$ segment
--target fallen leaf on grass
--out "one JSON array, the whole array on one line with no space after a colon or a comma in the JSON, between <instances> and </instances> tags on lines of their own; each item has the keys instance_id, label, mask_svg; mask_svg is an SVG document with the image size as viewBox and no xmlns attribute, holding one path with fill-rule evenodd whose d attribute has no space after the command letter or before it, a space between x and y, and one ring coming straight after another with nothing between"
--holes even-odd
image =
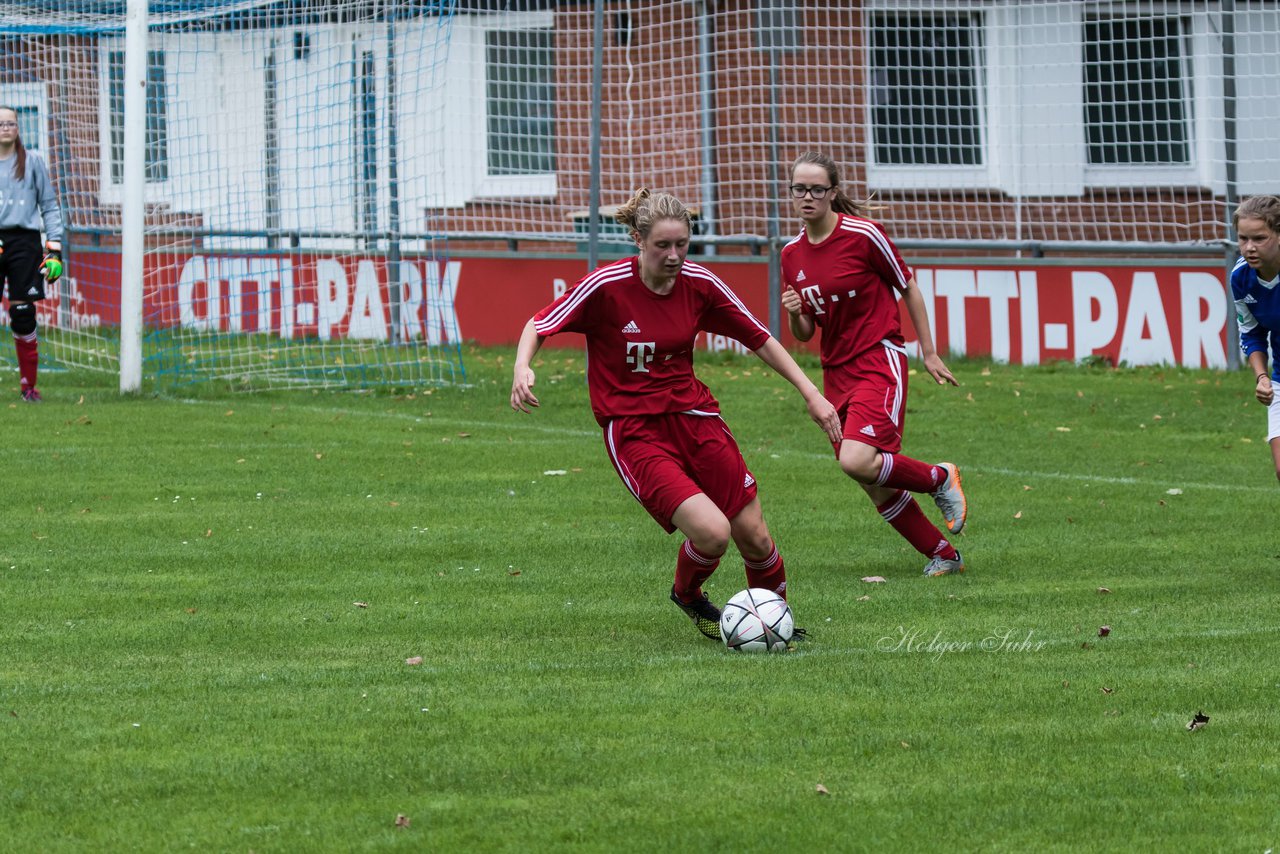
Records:
<instances>
[{"instance_id":1,"label":"fallen leaf on grass","mask_svg":"<svg viewBox=\"0 0 1280 854\"><path fill-rule=\"evenodd\" d=\"M1109 588L1103 587L1099 587L1096 591L1100 594L1109 594L1112 592Z\"/></svg>"},{"instance_id":2,"label":"fallen leaf on grass","mask_svg":"<svg viewBox=\"0 0 1280 854\"><path fill-rule=\"evenodd\" d=\"M547 470L542 473L546 476L562 476L567 474L566 470L554 469L556 470Z\"/></svg>"},{"instance_id":3,"label":"fallen leaf on grass","mask_svg":"<svg viewBox=\"0 0 1280 854\"><path fill-rule=\"evenodd\" d=\"M1193 718L1187 725L1187 729L1190 731L1194 731L1204 727L1209 721L1209 716L1205 715L1202 711L1198 711Z\"/></svg>"},{"instance_id":4,"label":"fallen leaf on grass","mask_svg":"<svg viewBox=\"0 0 1280 854\"><path fill-rule=\"evenodd\" d=\"M871 597L868 595L863 595L865 596L858 597L857 601L870 601Z\"/></svg>"},{"instance_id":5,"label":"fallen leaf on grass","mask_svg":"<svg viewBox=\"0 0 1280 854\"><path fill-rule=\"evenodd\" d=\"M1107 687L1102 687L1101 690L1103 694L1109 695L1113 693L1114 689Z\"/></svg>"},{"instance_id":6,"label":"fallen leaf on grass","mask_svg":"<svg viewBox=\"0 0 1280 854\"><path fill-rule=\"evenodd\" d=\"M1107 637L1111 631L1111 627L1108 625L1104 625L1098 628L1098 637Z\"/></svg>"},{"instance_id":7,"label":"fallen leaf on grass","mask_svg":"<svg viewBox=\"0 0 1280 854\"><path fill-rule=\"evenodd\" d=\"M457 434L458 438L468 438L472 435L467 432L460 432Z\"/></svg>"},{"instance_id":8,"label":"fallen leaf on grass","mask_svg":"<svg viewBox=\"0 0 1280 854\"><path fill-rule=\"evenodd\" d=\"M816 793L820 795L829 795L828 789L820 783L815 785L815 789Z\"/></svg>"},{"instance_id":9,"label":"fallen leaf on grass","mask_svg":"<svg viewBox=\"0 0 1280 854\"><path fill-rule=\"evenodd\" d=\"M416 656L405 659L405 664L411 666L421 665L423 662L423 656Z\"/></svg>"},{"instance_id":10,"label":"fallen leaf on grass","mask_svg":"<svg viewBox=\"0 0 1280 854\"><path fill-rule=\"evenodd\" d=\"M512 576L517 576L521 575L521 571L519 570L515 570L511 571L508 571L507 575Z\"/></svg>"},{"instance_id":11,"label":"fallen leaf on grass","mask_svg":"<svg viewBox=\"0 0 1280 854\"><path fill-rule=\"evenodd\" d=\"M195 608L186 608L185 611L187 614L191 614L193 615L197 613L197 609Z\"/></svg>"},{"instance_id":12,"label":"fallen leaf on grass","mask_svg":"<svg viewBox=\"0 0 1280 854\"><path fill-rule=\"evenodd\" d=\"M869 576L867 577L862 577L861 581L868 583L886 583L886 578L879 576Z\"/></svg>"},{"instance_id":13,"label":"fallen leaf on grass","mask_svg":"<svg viewBox=\"0 0 1280 854\"><path fill-rule=\"evenodd\" d=\"M368 603L359 601L352 602L355 607L362 608L369 608Z\"/></svg>"},{"instance_id":14,"label":"fallen leaf on grass","mask_svg":"<svg viewBox=\"0 0 1280 854\"><path fill-rule=\"evenodd\" d=\"M405 828L409 828L411 820L403 814L397 814L394 823L394 827Z\"/></svg>"},{"instance_id":15,"label":"fallen leaf on grass","mask_svg":"<svg viewBox=\"0 0 1280 854\"><path fill-rule=\"evenodd\" d=\"M1183 490L1179 488L1172 488L1167 490L1167 494L1172 495L1179 495L1183 494Z\"/></svg>"},{"instance_id":16,"label":"fallen leaf on grass","mask_svg":"<svg viewBox=\"0 0 1280 854\"><path fill-rule=\"evenodd\" d=\"M1060 426L1055 428L1057 432L1071 432L1071 428L1067 427Z\"/></svg>"},{"instance_id":17,"label":"fallen leaf on grass","mask_svg":"<svg viewBox=\"0 0 1280 854\"><path fill-rule=\"evenodd\" d=\"M1013 518L1016 519L1020 519L1022 516L1022 511L1019 511L1014 514Z\"/></svg>"}]
</instances>

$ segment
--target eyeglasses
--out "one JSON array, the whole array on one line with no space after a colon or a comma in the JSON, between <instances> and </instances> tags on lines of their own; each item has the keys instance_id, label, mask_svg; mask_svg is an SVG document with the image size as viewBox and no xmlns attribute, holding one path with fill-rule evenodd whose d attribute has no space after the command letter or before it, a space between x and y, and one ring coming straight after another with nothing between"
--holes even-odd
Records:
<instances>
[{"instance_id":1,"label":"eyeglasses","mask_svg":"<svg viewBox=\"0 0 1280 854\"><path fill-rule=\"evenodd\" d=\"M18 128L18 123L11 121L0 121L0 129L14 129Z\"/></svg>"},{"instance_id":2,"label":"eyeglasses","mask_svg":"<svg viewBox=\"0 0 1280 854\"><path fill-rule=\"evenodd\" d=\"M811 195L813 199L820 200L824 198L828 191L834 189L829 186L809 186L796 184L790 186L790 191L792 196L797 199L802 199L807 194Z\"/></svg>"}]
</instances>

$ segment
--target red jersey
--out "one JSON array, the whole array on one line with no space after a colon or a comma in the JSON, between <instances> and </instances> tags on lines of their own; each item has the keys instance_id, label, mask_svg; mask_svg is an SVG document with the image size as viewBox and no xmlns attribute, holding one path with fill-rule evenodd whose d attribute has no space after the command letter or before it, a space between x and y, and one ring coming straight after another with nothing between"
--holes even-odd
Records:
<instances>
[{"instance_id":1,"label":"red jersey","mask_svg":"<svg viewBox=\"0 0 1280 854\"><path fill-rule=\"evenodd\" d=\"M802 313L811 317L823 330L820 343L821 361L824 368L841 365L884 342L901 349L904 345L896 293L904 291L913 274L879 223L860 217L840 214L838 223L831 235L817 245L811 243L804 230L781 250L781 270L784 287L790 284L802 297Z\"/></svg>"},{"instance_id":2,"label":"red jersey","mask_svg":"<svg viewBox=\"0 0 1280 854\"><path fill-rule=\"evenodd\" d=\"M537 333L544 337L567 331L583 333L587 340L587 378L593 414L603 427L614 416L698 411L718 414L719 404L693 371L693 347L699 331L727 335L754 351L766 343L770 333L719 278L702 266L686 261L669 294L659 295L647 288L639 276L638 258L628 258L598 268L533 317Z\"/></svg>"}]
</instances>

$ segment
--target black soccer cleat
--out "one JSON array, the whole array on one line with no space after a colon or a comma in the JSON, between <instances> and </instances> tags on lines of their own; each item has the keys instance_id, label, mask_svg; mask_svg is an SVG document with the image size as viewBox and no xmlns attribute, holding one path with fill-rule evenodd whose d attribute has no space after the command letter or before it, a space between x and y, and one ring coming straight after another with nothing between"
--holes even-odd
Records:
<instances>
[{"instance_id":1,"label":"black soccer cleat","mask_svg":"<svg viewBox=\"0 0 1280 854\"><path fill-rule=\"evenodd\" d=\"M679 599L673 586L670 598L686 615L692 619L698 631L706 637L715 640L720 640L719 624L721 615L720 609L710 602L706 594L702 593L699 599L692 603L686 603Z\"/></svg>"}]
</instances>

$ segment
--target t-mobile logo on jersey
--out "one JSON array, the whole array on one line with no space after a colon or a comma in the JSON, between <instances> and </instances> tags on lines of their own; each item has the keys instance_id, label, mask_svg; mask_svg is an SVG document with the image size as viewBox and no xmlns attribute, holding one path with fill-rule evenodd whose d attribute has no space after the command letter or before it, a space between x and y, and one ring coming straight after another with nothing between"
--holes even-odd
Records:
<instances>
[{"instance_id":1,"label":"t-mobile logo on jersey","mask_svg":"<svg viewBox=\"0 0 1280 854\"><path fill-rule=\"evenodd\" d=\"M633 372L648 372L648 364L653 361L653 354L656 347L656 342L627 342L627 363L633 367Z\"/></svg>"},{"instance_id":2,"label":"t-mobile logo on jersey","mask_svg":"<svg viewBox=\"0 0 1280 854\"><path fill-rule=\"evenodd\" d=\"M801 292L806 301L812 306L815 314L821 315L825 313L822 307L825 302L820 292L820 286L814 285L802 288Z\"/></svg>"}]
</instances>

